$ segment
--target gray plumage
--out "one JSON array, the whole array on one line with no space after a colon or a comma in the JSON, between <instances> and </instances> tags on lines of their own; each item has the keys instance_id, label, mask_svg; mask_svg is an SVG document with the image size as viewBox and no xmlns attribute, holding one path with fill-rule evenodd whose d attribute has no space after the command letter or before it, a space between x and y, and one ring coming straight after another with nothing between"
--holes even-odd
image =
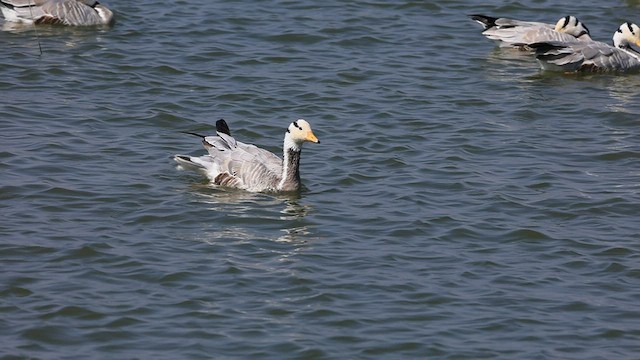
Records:
<instances>
[{"instance_id":1,"label":"gray plumage","mask_svg":"<svg viewBox=\"0 0 640 360\"><path fill-rule=\"evenodd\" d=\"M113 12L105 6L94 0L0 0L0 8L6 21L42 24L58 24L76 26L101 25L111 24L113 21Z\"/></svg>"},{"instance_id":2,"label":"gray plumage","mask_svg":"<svg viewBox=\"0 0 640 360\"><path fill-rule=\"evenodd\" d=\"M270 152L257 146L236 141L233 137L222 131L218 131L216 136L204 136L193 134L201 137L203 145L209 154L198 157L182 155L175 155L174 159L181 167L203 173L216 185L237 188L255 192L298 191L301 187L299 168L301 147L304 142L319 142L307 121L300 119L290 124L285 135L283 147L283 159ZM225 132L229 132L227 127Z\"/></svg>"},{"instance_id":3,"label":"gray plumage","mask_svg":"<svg viewBox=\"0 0 640 360\"><path fill-rule=\"evenodd\" d=\"M581 42L575 41L563 42L553 41L530 44L536 50L536 58L544 70L571 72L624 72L640 70L640 54L632 48L630 44L640 45L640 29L636 24L624 23L617 30L613 38L614 46L595 41Z\"/></svg>"},{"instance_id":4,"label":"gray plumage","mask_svg":"<svg viewBox=\"0 0 640 360\"><path fill-rule=\"evenodd\" d=\"M547 23L524 21L506 18L497 18L478 14L468 15L484 27L482 34L488 38L497 42L502 47L514 47L528 51L528 44L547 41L574 41L577 39L581 41L591 41L589 29L580 21L576 17L568 16L559 19L555 25Z\"/></svg>"}]
</instances>

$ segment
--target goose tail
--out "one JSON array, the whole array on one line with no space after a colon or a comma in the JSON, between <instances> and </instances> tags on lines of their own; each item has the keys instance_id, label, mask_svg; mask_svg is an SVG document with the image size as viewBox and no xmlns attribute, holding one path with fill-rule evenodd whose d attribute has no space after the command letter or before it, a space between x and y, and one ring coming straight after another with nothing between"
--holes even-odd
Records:
<instances>
[{"instance_id":1,"label":"goose tail","mask_svg":"<svg viewBox=\"0 0 640 360\"><path fill-rule=\"evenodd\" d=\"M178 163L178 165L184 169L186 169L194 171L199 171L201 172L206 171L206 167L202 164L198 162L194 161L194 160L198 159L193 157L184 155L176 155L172 158Z\"/></svg>"},{"instance_id":2,"label":"goose tail","mask_svg":"<svg viewBox=\"0 0 640 360\"><path fill-rule=\"evenodd\" d=\"M494 17L484 15L476 14L470 14L469 17L482 25L485 31L486 30L496 26L496 21L499 19Z\"/></svg>"},{"instance_id":3,"label":"goose tail","mask_svg":"<svg viewBox=\"0 0 640 360\"><path fill-rule=\"evenodd\" d=\"M227 135L231 136L229 127L224 119L221 119L216 122L216 131L220 133L223 133Z\"/></svg>"}]
</instances>

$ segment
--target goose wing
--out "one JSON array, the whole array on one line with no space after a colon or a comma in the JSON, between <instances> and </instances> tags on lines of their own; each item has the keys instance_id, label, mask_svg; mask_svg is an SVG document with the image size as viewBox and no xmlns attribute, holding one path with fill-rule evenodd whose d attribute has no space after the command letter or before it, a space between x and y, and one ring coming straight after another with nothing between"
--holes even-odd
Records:
<instances>
[{"instance_id":1,"label":"goose wing","mask_svg":"<svg viewBox=\"0 0 640 360\"><path fill-rule=\"evenodd\" d=\"M221 150L215 147L207 149L211 157L219 159L220 172L227 174L214 181L222 185L226 185L222 181L233 178L242 183L245 188L253 190L260 191L271 189L275 189L282 175L282 160L274 154L253 145L236 142L236 147L229 149Z\"/></svg>"},{"instance_id":2,"label":"goose wing","mask_svg":"<svg viewBox=\"0 0 640 360\"><path fill-rule=\"evenodd\" d=\"M484 15L475 14L468 16L472 19L481 24L484 28L482 34L490 39L498 42L502 46L511 46L516 43L525 43L524 37L527 33L531 33L530 36L534 36L536 32L540 32L547 33L554 32L554 25L538 22L523 21L506 18L497 18Z\"/></svg>"},{"instance_id":3,"label":"goose wing","mask_svg":"<svg viewBox=\"0 0 640 360\"><path fill-rule=\"evenodd\" d=\"M244 156L237 154L231 155L218 156L206 155L197 157L185 155L175 155L174 160L183 168L199 172L208 177L213 183L217 185L253 191L264 191L275 190L280 181L280 177L265 166L265 164L257 162L250 156L245 154Z\"/></svg>"},{"instance_id":4,"label":"goose wing","mask_svg":"<svg viewBox=\"0 0 640 360\"><path fill-rule=\"evenodd\" d=\"M28 6L35 7L40 6L49 1L51 0L1 0L0 3L4 4L5 6L14 7L30 7Z\"/></svg>"},{"instance_id":5,"label":"goose wing","mask_svg":"<svg viewBox=\"0 0 640 360\"><path fill-rule=\"evenodd\" d=\"M12 10L15 14L15 20L28 21L32 20L37 23L74 25L98 25L106 22L100 16L94 7L99 6L97 1L59 0L0 0L1 5Z\"/></svg>"},{"instance_id":6,"label":"goose wing","mask_svg":"<svg viewBox=\"0 0 640 360\"><path fill-rule=\"evenodd\" d=\"M268 150L263 149L251 144L247 144L237 141L231 136L218 131L217 136L206 136L203 140L203 144L211 156L220 156L223 151L231 154L246 161L250 159L251 162L264 165L267 170L276 174L281 174L282 168L282 159Z\"/></svg>"},{"instance_id":7,"label":"goose wing","mask_svg":"<svg viewBox=\"0 0 640 360\"><path fill-rule=\"evenodd\" d=\"M220 185L226 185L225 181L233 181L242 183L244 187L249 190L256 191L275 190L282 176L282 161L277 167L263 162L261 158L247 152L241 151L230 153L230 156L224 160L222 168L225 172L218 176L215 182Z\"/></svg>"},{"instance_id":8,"label":"goose wing","mask_svg":"<svg viewBox=\"0 0 640 360\"><path fill-rule=\"evenodd\" d=\"M533 43L554 41L561 42L569 42L577 40L574 36L566 33L556 31L552 28L544 27L514 27L510 28L502 28L504 29L492 28L482 33L492 40L499 41L504 44L510 46L525 46Z\"/></svg>"},{"instance_id":9,"label":"goose wing","mask_svg":"<svg viewBox=\"0 0 640 360\"><path fill-rule=\"evenodd\" d=\"M585 42L572 41L574 42L545 42L530 45L536 50L536 58L540 63L544 70L593 72L628 71L640 68L640 60L634 55L627 51L597 41Z\"/></svg>"},{"instance_id":10,"label":"goose wing","mask_svg":"<svg viewBox=\"0 0 640 360\"><path fill-rule=\"evenodd\" d=\"M29 22L37 20L47 15L42 9L41 6L50 0L0 0L0 8L2 8L2 12L6 20L10 21L23 22L21 21Z\"/></svg>"},{"instance_id":11,"label":"goose wing","mask_svg":"<svg viewBox=\"0 0 640 360\"><path fill-rule=\"evenodd\" d=\"M97 11L92 7L98 3L95 1L59 0L52 0L42 4L42 11L46 13L50 17L58 19L66 25L98 25L104 23Z\"/></svg>"},{"instance_id":12,"label":"goose wing","mask_svg":"<svg viewBox=\"0 0 640 360\"><path fill-rule=\"evenodd\" d=\"M498 18L484 15L476 14L468 15L468 16L482 25L486 31L488 28L501 28L524 27L546 27L554 30L554 25L540 22L523 21L514 19L506 18Z\"/></svg>"},{"instance_id":13,"label":"goose wing","mask_svg":"<svg viewBox=\"0 0 640 360\"><path fill-rule=\"evenodd\" d=\"M582 41L591 41L588 28L574 16L566 16L557 21L556 25L540 22L524 21L506 18L498 18L482 15L475 14L469 16L482 25L484 29L482 33L488 38L498 42L501 47L509 47L514 46L519 47L524 50L529 50L526 45L537 42L552 41L574 41L578 39Z\"/></svg>"},{"instance_id":14,"label":"goose wing","mask_svg":"<svg viewBox=\"0 0 640 360\"><path fill-rule=\"evenodd\" d=\"M232 137L224 133L218 133L218 136L209 136L203 137L203 143L209 154L204 156L196 157L181 155L174 156L174 160L184 168L204 173L216 185L238 188L253 191L264 191L275 190L283 174L283 164L281 159L274 154L268 151L249 144L245 144L237 141Z\"/></svg>"}]
</instances>

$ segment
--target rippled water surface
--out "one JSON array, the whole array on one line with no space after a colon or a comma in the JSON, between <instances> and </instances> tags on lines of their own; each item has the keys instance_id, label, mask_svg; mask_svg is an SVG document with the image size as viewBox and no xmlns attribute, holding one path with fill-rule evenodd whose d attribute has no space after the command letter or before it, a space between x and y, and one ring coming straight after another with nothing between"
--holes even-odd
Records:
<instances>
[{"instance_id":1,"label":"rippled water surface","mask_svg":"<svg viewBox=\"0 0 640 360\"><path fill-rule=\"evenodd\" d=\"M594 38L608 42L620 22L640 19L640 7L636 1L597 2L523 1L176 1L166 3L110 0L118 21L113 28L74 29L44 26L37 31L43 53L40 57L34 28L6 26L1 30L0 173L0 358L96 359L284 359L436 358L447 359L638 359L640 348L640 75L573 76L543 73L529 55L495 48L465 14L480 13L551 22L572 13L588 24ZM293 119L307 118L322 143L304 145L301 174L306 190L294 195L252 194L212 187L200 175L176 169L171 157L175 153L204 154L198 139L181 131L212 134L218 118L226 118L236 138L280 153L284 130Z\"/></svg>"}]
</instances>

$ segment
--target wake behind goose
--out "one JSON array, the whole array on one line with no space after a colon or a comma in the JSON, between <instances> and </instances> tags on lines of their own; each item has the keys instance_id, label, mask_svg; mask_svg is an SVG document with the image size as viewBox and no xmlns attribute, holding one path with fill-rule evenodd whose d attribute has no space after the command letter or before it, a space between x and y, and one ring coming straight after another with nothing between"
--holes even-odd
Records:
<instances>
[{"instance_id":1,"label":"wake behind goose","mask_svg":"<svg viewBox=\"0 0 640 360\"><path fill-rule=\"evenodd\" d=\"M202 142L209 154L198 157L183 155L175 155L174 159L181 167L199 172L205 175L216 185L241 189L253 192L279 192L300 191L301 183L299 169L302 143L309 142L320 143L312 131L309 123L303 119L299 119L290 124L285 134L283 146L283 159L268 151L249 144L239 142L229 135L229 128L223 120L217 122L217 136L206 136L196 135L202 137Z\"/></svg>"},{"instance_id":2,"label":"wake behind goose","mask_svg":"<svg viewBox=\"0 0 640 360\"><path fill-rule=\"evenodd\" d=\"M640 70L640 53L630 45L640 46L640 26L627 22L622 24L614 34L613 39L613 46L601 42L593 41L582 42L578 41L548 41L531 44L532 48L536 50L536 58L544 70L570 72L624 72Z\"/></svg>"},{"instance_id":3,"label":"wake behind goose","mask_svg":"<svg viewBox=\"0 0 640 360\"><path fill-rule=\"evenodd\" d=\"M547 23L516 20L507 18L498 18L476 14L468 16L482 25L484 29L482 34L488 38L497 42L500 47L515 47L524 50L528 50L528 44L547 41L575 41L576 39L582 41L591 41L590 33L587 27L574 16L566 16L559 19L555 25Z\"/></svg>"},{"instance_id":4,"label":"wake behind goose","mask_svg":"<svg viewBox=\"0 0 640 360\"><path fill-rule=\"evenodd\" d=\"M76 26L107 25L113 23L113 12L105 6L94 0L0 0L0 9L6 21L41 24L56 24Z\"/></svg>"}]
</instances>

